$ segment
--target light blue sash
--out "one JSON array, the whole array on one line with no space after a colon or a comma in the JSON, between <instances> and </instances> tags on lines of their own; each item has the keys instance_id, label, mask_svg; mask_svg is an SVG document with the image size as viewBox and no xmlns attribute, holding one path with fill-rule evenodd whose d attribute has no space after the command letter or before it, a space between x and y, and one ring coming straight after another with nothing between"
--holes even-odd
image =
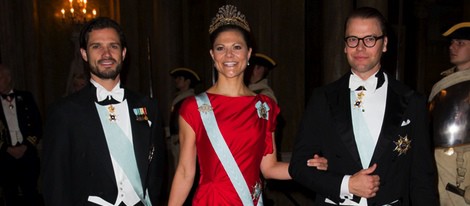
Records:
<instances>
[{"instance_id":1,"label":"light blue sash","mask_svg":"<svg viewBox=\"0 0 470 206\"><path fill-rule=\"evenodd\" d=\"M357 147L360 157L362 165L364 169L368 168L375 148L375 145L372 137L366 122L363 116L361 108L355 108L354 105L356 96L355 91L351 91L351 110L353 129L356 143Z\"/></svg>"},{"instance_id":2,"label":"light blue sash","mask_svg":"<svg viewBox=\"0 0 470 206\"><path fill-rule=\"evenodd\" d=\"M100 119L103 126L107 144L110 151L111 155L118 163L123 170L133 187L138 196L141 198L146 206L151 206L150 198L147 193L144 200L144 195L140 175L136 161L135 156L133 145L126 136L120 127L116 123L109 120L109 116L108 112L106 108L98 105L97 109L99 113Z\"/></svg>"},{"instance_id":3,"label":"light blue sash","mask_svg":"<svg viewBox=\"0 0 470 206\"><path fill-rule=\"evenodd\" d=\"M242 201L243 205L248 206L252 206L253 204L252 196L245 180L232 154L221 133L219 128L209 99L205 92L196 96L196 99L202 120L210 141L217 155L229 177L233 185ZM262 198L260 195L257 206L262 206L263 204Z\"/></svg>"}]
</instances>

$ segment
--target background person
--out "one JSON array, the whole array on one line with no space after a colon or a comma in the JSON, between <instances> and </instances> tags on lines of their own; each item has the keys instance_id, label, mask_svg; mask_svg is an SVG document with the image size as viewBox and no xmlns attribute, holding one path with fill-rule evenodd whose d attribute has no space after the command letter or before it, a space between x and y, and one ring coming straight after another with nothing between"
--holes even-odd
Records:
<instances>
[{"instance_id":1,"label":"background person","mask_svg":"<svg viewBox=\"0 0 470 206\"><path fill-rule=\"evenodd\" d=\"M178 162L179 154L179 142L178 129L179 131L178 123L179 111L184 99L191 96L195 95L194 87L201 81L199 75L192 70L188 68L176 68L170 71L170 75L173 77L177 91L172 101L172 104L170 112L170 116L169 125L167 133L168 140L167 141L168 149L170 152L171 161L170 165L172 165L175 169ZM174 172L169 173L173 174Z\"/></svg>"},{"instance_id":2,"label":"background person","mask_svg":"<svg viewBox=\"0 0 470 206\"><path fill-rule=\"evenodd\" d=\"M42 123L40 113L31 92L18 90L13 88L12 74L10 69L6 66L0 64L0 92L1 96L0 125L0 185L3 189L5 201L5 206L17 206L26 205L28 206L41 205L38 195L38 187L37 189L40 167L37 146L42 136Z\"/></svg>"},{"instance_id":3,"label":"background person","mask_svg":"<svg viewBox=\"0 0 470 206\"><path fill-rule=\"evenodd\" d=\"M442 35L446 37L450 40L449 51L449 57L453 67L442 72L443 78L434 85L428 100L430 103L430 113L432 118L435 143L436 147L434 151L438 172L439 180L438 185L440 201L441 206L457 206L470 205L470 137L470 22L463 22L453 26ZM458 125L459 131L450 134L448 133L449 125ZM457 194L456 188L460 189L464 194Z\"/></svg>"},{"instance_id":4,"label":"background person","mask_svg":"<svg viewBox=\"0 0 470 206\"><path fill-rule=\"evenodd\" d=\"M277 66L276 62L273 59L266 55L261 53L256 53L250 57L249 64L245 73L246 77L245 81L249 83L248 84L249 89L257 94L263 94L271 98L277 102L274 92L269 85L267 77L272 69Z\"/></svg>"}]
</instances>

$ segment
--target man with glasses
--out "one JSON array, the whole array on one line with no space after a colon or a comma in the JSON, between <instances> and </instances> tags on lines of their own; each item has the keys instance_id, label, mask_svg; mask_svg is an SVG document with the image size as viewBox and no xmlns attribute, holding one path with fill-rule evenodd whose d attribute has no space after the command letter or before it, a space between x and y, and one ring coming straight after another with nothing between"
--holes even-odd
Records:
<instances>
[{"instance_id":1,"label":"man with glasses","mask_svg":"<svg viewBox=\"0 0 470 206\"><path fill-rule=\"evenodd\" d=\"M305 112L295 146L289 172L296 181L316 192L316 205L437 205L436 171L427 126L425 98L385 73L381 68L380 60L383 53L387 51L388 40L387 36L386 21L382 14L374 8L364 7L351 12L345 23L345 44L344 51L352 70L331 84L315 89ZM320 171L314 168L308 168L304 163L315 154L320 154L328 159L328 171Z\"/></svg>"}]
</instances>

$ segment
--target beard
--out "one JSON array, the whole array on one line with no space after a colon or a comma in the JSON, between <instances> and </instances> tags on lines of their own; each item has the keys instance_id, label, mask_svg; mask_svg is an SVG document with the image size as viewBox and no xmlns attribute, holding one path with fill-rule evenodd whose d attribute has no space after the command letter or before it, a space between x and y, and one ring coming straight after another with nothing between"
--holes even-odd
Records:
<instances>
[{"instance_id":1,"label":"beard","mask_svg":"<svg viewBox=\"0 0 470 206\"><path fill-rule=\"evenodd\" d=\"M101 79L110 79L115 80L119 74L120 74L122 69L122 65L121 63L117 63L115 69L109 69L102 71L101 72L97 65L95 65L89 64L90 70L90 72L96 76ZM117 62L116 60L112 59L114 62ZM102 60L99 60L98 63L99 64Z\"/></svg>"}]
</instances>

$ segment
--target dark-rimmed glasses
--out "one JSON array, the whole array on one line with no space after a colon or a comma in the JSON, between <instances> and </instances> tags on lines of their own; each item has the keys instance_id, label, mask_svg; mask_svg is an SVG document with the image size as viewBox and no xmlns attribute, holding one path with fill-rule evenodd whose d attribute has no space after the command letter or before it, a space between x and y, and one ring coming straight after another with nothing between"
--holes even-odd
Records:
<instances>
[{"instance_id":1,"label":"dark-rimmed glasses","mask_svg":"<svg viewBox=\"0 0 470 206\"><path fill-rule=\"evenodd\" d=\"M377 41L378 40L383 39L385 35L377 36L376 36L371 35L361 38L354 36L349 36L344 38L344 42L345 41L347 46L351 48L356 48L359 44L359 43L362 39L362 41L365 47L371 48L375 46Z\"/></svg>"}]
</instances>

